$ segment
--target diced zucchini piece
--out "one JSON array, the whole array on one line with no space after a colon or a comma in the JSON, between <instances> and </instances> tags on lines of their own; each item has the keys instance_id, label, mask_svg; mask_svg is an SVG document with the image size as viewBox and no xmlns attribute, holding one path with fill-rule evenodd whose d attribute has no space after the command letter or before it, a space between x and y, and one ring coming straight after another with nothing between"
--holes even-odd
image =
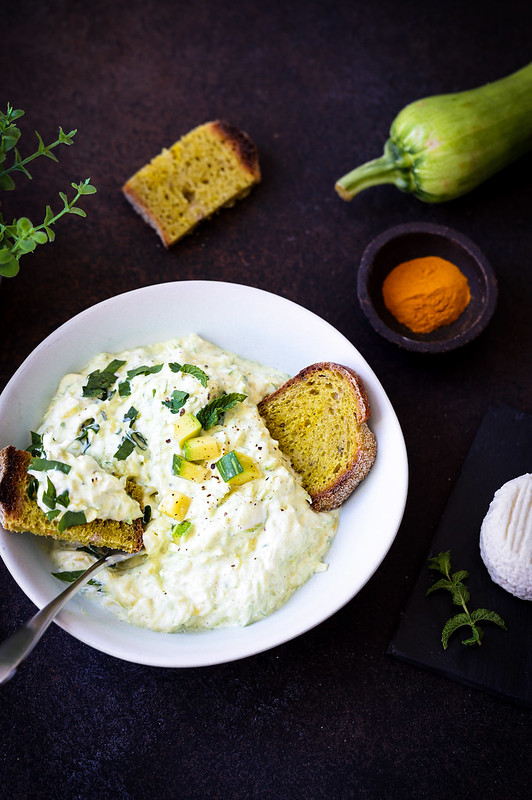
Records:
<instances>
[{"instance_id":1,"label":"diced zucchini piece","mask_svg":"<svg viewBox=\"0 0 532 800\"><path fill-rule=\"evenodd\" d=\"M225 455L218 461L216 465L223 480L231 486L239 486L259 477L262 473L256 463L248 456L235 450Z\"/></svg>"},{"instance_id":2,"label":"diced zucchini piece","mask_svg":"<svg viewBox=\"0 0 532 800\"><path fill-rule=\"evenodd\" d=\"M191 498L180 492L174 491L170 491L164 497L158 509L164 514L171 517L179 522L183 521L185 519L191 503Z\"/></svg>"},{"instance_id":3,"label":"diced zucchini piece","mask_svg":"<svg viewBox=\"0 0 532 800\"><path fill-rule=\"evenodd\" d=\"M201 483L205 481L210 476L210 471L204 467L188 461L175 453L173 457L172 470L173 474L189 480Z\"/></svg>"},{"instance_id":4,"label":"diced zucchini piece","mask_svg":"<svg viewBox=\"0 0 532 800\"><path fill-rule=\"evenodd\" d=\"M172 536L174 541L178 542L180 538L186 535L192 526L192 523L188 520L184 520L176 524L172 529Z\"/></svg>"},{"instance_id":5,"label":"diced zucchini piece","mask_svg":"<svg viewBox=\"0 0 532 800\"><path fill-rule=\"evenodd\" d=\"M184 413L177 421L174 426L175 435L180 446L182 446L184 442L200 433L201 429L201 424L197 418L191 413Z\"/></svg>"},{"instance_id":6,"label":"diced zucchini piece","mask_svg":"<svg viewBox=\"0 0 532 800\"><path fill-rule=\"evenodd\" d=\"M221 449L220 443L212 436L197 436L188 440L184 444L184 455L187 460L192 461L198 461L216 458L220 455Z\"/></svg>"}]
</instances>

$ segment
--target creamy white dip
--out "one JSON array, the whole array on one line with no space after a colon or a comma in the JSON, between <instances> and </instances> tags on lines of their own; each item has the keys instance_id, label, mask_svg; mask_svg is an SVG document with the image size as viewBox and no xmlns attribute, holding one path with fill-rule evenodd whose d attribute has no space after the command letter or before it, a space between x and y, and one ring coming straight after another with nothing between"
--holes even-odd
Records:
<instances>
[{"instance_id":1,"label":"creamy white dip","mask_svg":"<svg viewBox=\"0 0 532 800\"><path fill-rule=\"evenodd\" d=\"M94 358L81 373L65 375L39 429L45 458L71 465L70 471L33 472L40 482L38 500L44 511L50 511L42 497L51 476L57 495L64 493L69 503L59 511L85 512L87 521L98 518L130 521L142 515L140 507L125 492L125 480L131 476L142 488L152 516L143 533L145 552L98 575L99 585L83 590L121 619L137 625L168 632L250 624L273 612L315 573L326 569L325 558L337 526L338 512L313 512L299 478L270 436L257 410L257 403L286 380L285 374L239 357L193 335L112 355L104 353ZM223 414L214 426L200 434L212 436L219 444L219 454L201 463L205 475L193 480L175 474L175 456L184 457L184 447L176 439L176 424L184 413L195 415L217 396L233 393L246 395ZM250 458L259 475L238 487L224 481L216 466L218 459L233 450ZM95 558L72 544L55 541L50 545L56 571L72 571L88 567ZM105 370L112 361L125 362L112 370L117 379L97 396L87 396L88 376ZM186 496L185 534L177 519L169 514L169 497ZM126 457L116 457L127 438ZM190 372L178 367L192 364Z\"/></svg>"}]
</instances>

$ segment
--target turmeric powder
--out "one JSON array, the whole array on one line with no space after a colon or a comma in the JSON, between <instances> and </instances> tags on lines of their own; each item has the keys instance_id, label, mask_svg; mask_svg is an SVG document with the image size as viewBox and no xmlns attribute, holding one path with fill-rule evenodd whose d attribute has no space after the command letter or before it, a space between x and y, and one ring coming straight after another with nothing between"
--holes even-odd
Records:
<instances>
[{"instance_id":1,"label":"turmeric powder","mask_svg":"<svg viewBox=\"0 0 532 800\"><path fill-rule=\"evenodd\" d=\"M385 305L397 320L416 333L429 333L442 326L450 324L457 319L467 306L471 297L469 284L467 279L457 266L446 260L435 256L428 256L401 263L392 270L384 281L382 289Z\"/></svg>"}]
</instances>

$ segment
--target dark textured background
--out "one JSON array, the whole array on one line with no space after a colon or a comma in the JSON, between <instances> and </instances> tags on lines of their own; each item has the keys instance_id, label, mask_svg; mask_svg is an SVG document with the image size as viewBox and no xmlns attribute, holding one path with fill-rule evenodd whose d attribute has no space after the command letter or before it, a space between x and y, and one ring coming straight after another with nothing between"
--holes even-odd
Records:
<instances>
[{"instance_id":1,"label":"dark textured background","mask_svg":"<svg viewBox=\"0 0 532 800\"><path fill-rule=\"evenodd\" d=\"M86 221L73 217L57 225L57 240L22 260L22 273L0 285L1 374L6 380L43 337L79 311L119 292L167 280L222 279L264 288L307 306L345 334L374 368L398 413L409 451L411 482L404 522L387 558L370 582L343 610L313 631L268 653L223 666L176 671L127 664L89 649L55 626L11 682L0 689L0 780L5 798L272 798L455 798L525 798L530 792L530 711L391 658L385 651L428 549L447 499L488 405L506 403L529 414L532 410L530 311L532 304L531 155L461 200L429 207L389 186L372 189L346 205L333 192L334 181L350 168L380 154L393 116L408 102L424 95L470 88L505 75L531 61L532 6L528 2L374 3L303 0L264 3L124 0L87 2L4 2L0 64L3 101L24 109L22 150L28 153L35 127L49 142L59 126L79 129L73 147L59 150L60 165L40 159L34 165L32 182L19 178L17 192L1 200L5 216L26 214L36 222L48 202L58 205L57 192L90 175L99 193L85 200ZM500 294L496 315L482 337L461 350L438 358L402 352L373 333L355 300L357 266L368 241L391 225L420 220L448 225L471 237L483 250L497 272ZM264 182L244 202L212 220L168 252L121 197L120 186L143 163L196 124L221 116L246 129L259 146ZM33 607L1 564L0 639L26 620Z\"/></svg>"}]
</instances>

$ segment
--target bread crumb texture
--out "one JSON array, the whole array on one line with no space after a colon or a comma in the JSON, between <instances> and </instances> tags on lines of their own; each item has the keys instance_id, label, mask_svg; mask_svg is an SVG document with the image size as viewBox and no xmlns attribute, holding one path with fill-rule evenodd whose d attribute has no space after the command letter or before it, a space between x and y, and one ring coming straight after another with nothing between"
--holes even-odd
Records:
<instances>
[{"instance_id":1,"label":"bread crumb texture","mask_svg":"<svg viewBox=\"0 0 532 800\"><path fill-rule=\"evenodd\" d=\"M130 523L107 520L96 520L59 531L58 524L55 520L49 520L35 501L28 496L29 478L27 470L31 460L31 453L9 446L0 451L0 522L6 531L19 532L29 532L35 535L52 537L59 540L132 552L138 552L143 546L143 530L141 518ZM143 491L132 481L127 487L128 493L141 504Z\"/></svg>"},{"instance_id":2,"label":"bread crumb texture","mask_svg":"<svg viewBox=\"0 0 532 800\"><path fill-rule=\"evenodd\" d=\"M261 177L257 148L247 134L229 123L218 120L200 125L185 135L168 149L164 150L129 179L122 188L124 194L135 209L157 232L167 248L195 228L197 224L222 208L230 206L248 194L253 186L260 181Z\"/></svg>"},{"instance_id":3,"label":"bread crumb texture","mask_svg":"<svg viewBox=\"0 0 532 800\"><path fill-rule=\"evenodd\" d=\"M277 440L280 448L289 458L295 471L299 473L304 487L311 497L313 508L318 511L335 508L342 504L368 473L375 461L377 449L375 437L367 424L371 412L368 397L363 381L355 372L341 365L324 362L306 368L259 404L259 410L273 438Z\"/></svg>"},{"instance_id":4,"label":"bread crumb texture","mask_svg":"<svg viewBox=\"0 0 532 800\"><path fill-rule=\"evenodd\" d=\"M493 581L512 594L524 600L532 600L532 474L527 473L504 484L495 494L481 526L480 543L481 556Z\"/></svg>"}]
</instances>

